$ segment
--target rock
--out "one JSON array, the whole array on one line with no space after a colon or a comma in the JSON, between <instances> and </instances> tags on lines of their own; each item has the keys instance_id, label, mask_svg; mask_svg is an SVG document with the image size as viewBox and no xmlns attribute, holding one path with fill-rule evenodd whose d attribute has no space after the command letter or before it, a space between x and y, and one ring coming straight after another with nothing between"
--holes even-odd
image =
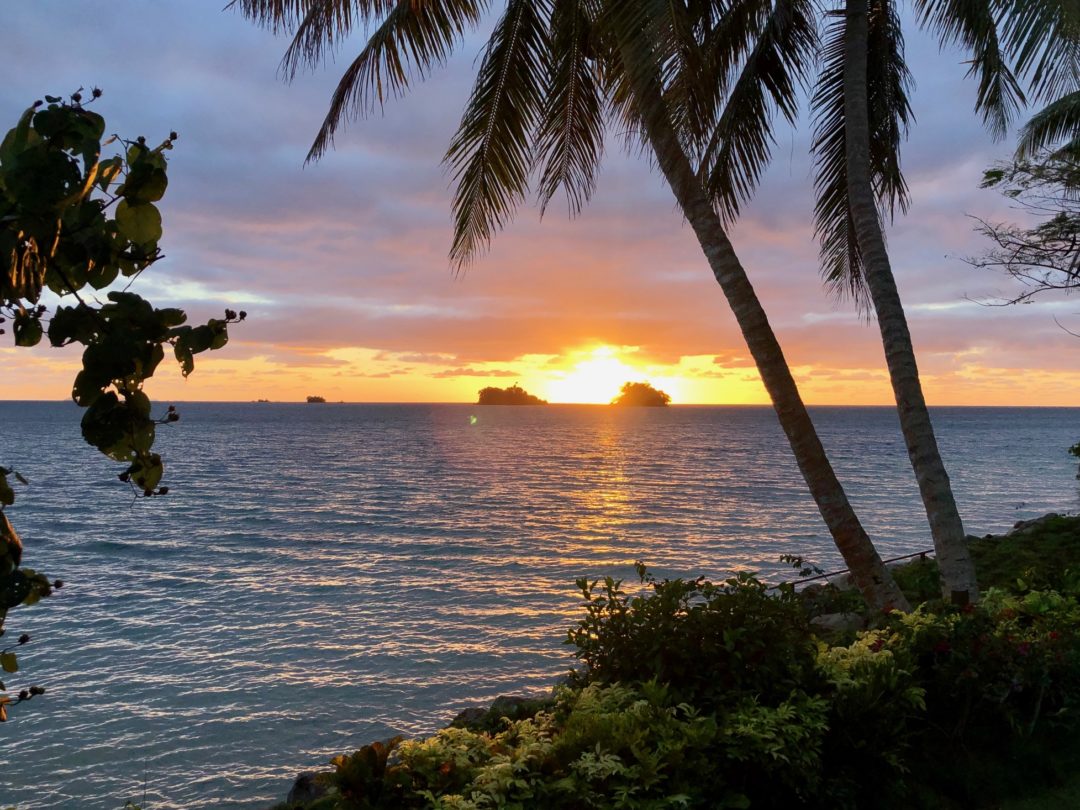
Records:
<instances>
[{"instance_id":1,"label":"rock","mask_svg":"<svg viewBox=\"0 0 1080 810\"><path fill-rule=\"evenodd\" d=\"M1050 520L1055 520L1061 517L1058 513L1049 513L1041 517L1026 521L1019 521L1014 525L1013 529L1008 532L1008 536L1029 534Z\"/></svg>"},{"instance_id":2,"label":"rock","mask_svg":"<svg viewBox=\"0 0 1080 810\"><path fill-rule=\"evenodd\" d=\"M289 807L297 805L304 806L323 796L327 791L327 787L318 780L316 772L309 771L298 774L287 796L286 802Z\"/></svg>"},{"instance_id":3,"label":"rock","mask_svg":"<svg viewBox=\"0 0 1080 810\"><path fill-rule=\"evenodd\" d=\"M810 624L816 629L832 633L842 633L858 631L865 628L865 621L863 617L854 613L832 613L815 617L810 620Z\"/></svg>"},{"instance_id":4,"label":"rock","mask_svg":"<svg viewBox=\"0 0 1080 810\"><path fill-rule=\"evenodd\" d=\"M502 728L502 717L515 721L535 715L537 711L549 704L550 700L542 696L532 695L516 695L514 696L498 696L488 707L470 707L463 710L449 723L450 727L467 728L476 731L496 731Z\"/></svg>"},{"instance_id":5,"label":"rock","mask_svg":"<svg viewBox=\"0 0 1080 810\"><path fill-rule=\"evenodd\" d=\"M829 585L817 582L806 585L798 594L805 599L817 599L824 595Z\"/></svg>"},{"instance_id":6,"label":"rock","mask_svg":"<svg viewBox=\"0 0 1080 810\"><path fill-rule=\"evenodd\" d=\"M487 714L487 709L480 707L470 707L459 712L451 721L449 726L456 728L467 728L481 721Z\"/></svg>"},{"instance_id":7,"label":"rock","mask_svg":"<svg viewBox=\"0 0 1080 810\"><path fill-rule=\"evenodd\" d=\"M854 589L856 587L854 578L852 574L848 573L846 575L834 578L827 582L839 591L846 591Z\"/></svg>"}]
</instances>

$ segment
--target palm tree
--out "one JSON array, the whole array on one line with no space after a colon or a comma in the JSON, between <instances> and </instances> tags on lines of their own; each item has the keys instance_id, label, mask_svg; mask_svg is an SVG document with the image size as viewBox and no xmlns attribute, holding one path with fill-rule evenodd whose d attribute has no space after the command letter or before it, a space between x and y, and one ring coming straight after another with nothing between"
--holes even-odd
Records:
<instances>
[{"instance_id":1,"label":"palm tree","mask_svg":"<svg viewBox=\"0 0 1080 810\"><path fill-rule=\"evenodd\" d=\"M796 108L794 76L802 76L812 63L815 45L812 0L740 0L738 15L724 13L712 2L658 3L647 0L507 0L488 42L466 110L446 156L455 183L453 261L460 269L474 259L524 200L535 175L541 208L562 188L574 214L593 192L606 123L615 115L651 150L693 231L740 327L811 494L862 594L872 607L907 609L907 604L859 521L826 456L767 317L728 238L720 210L734 211L752 186L768 153L769 128L774 107L791 119ZM338 124L348 114L359 115L408 88L413 73L424 78L481 19L488 5L481 0L234 0L244 14L266 25L296 30L282 66L288 76L304 65L318 64L337 41L361 25L373 26L368 43L343 74L308 159L318 159L332 143ZM714 180L727 190L726 208L715 204L687 150L707 149L705 131L726 132L732 137L713 144ZM716 115L725 97L750 116L751 127ZM697 36L717 47L686 47Z\"/></svg>"},{"instance_id":2,"label":"palm tree","mask_svg":"<svg viewBox=\"0 0 1080 810\"><path fill-rule=\"evenodd\" d=\"M903 53L903 37L894 0L846 0L843 10L834 12L823 49L823 68L813 100L816 115L814 149L817 156L816 225L822 244L823 271L828 281L872 305L878 321L903 434L932 532L945 596L961 603L978 599L978 586L962 523L940 453L922 391L910 333L886 248L881 220L897 208L908 209L907 189L900 171L899 146L911 115L907 97L910 80ZM970 72L979 80L977 107L992 132L1001 136L1025 99L1017 77L1028 77L1036 93L1055 93L1080 81L1080 6L1067 0L914 0L921 23L939 32L943 44L954 41L972 52ZM1032 132L1042 133L1058 131L1038 124Z\"/></svg>"}]
</instances>

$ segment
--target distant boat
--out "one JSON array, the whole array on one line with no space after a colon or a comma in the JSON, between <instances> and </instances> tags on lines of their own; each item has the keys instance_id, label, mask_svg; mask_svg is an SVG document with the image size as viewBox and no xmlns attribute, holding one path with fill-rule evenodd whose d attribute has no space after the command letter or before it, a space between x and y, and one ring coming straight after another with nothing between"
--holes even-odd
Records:
<instances>
[{"instance_id":1,"label":"distant boat","mask_svg":"<svg viewBox=\"0 0 1080 810\"><path fill-rule=\"evenodd\" d=\"M269 403L270 401L269 399L261 398L260 398L255 401L258 403Z\"/></svg>"},{"instance_id":2,"label":"distant boat","mask_svg":"<svg viewBox=\"0 0 1080 810\"><path fill-rule=\"evenodd\" d=\"M309 404L317 404L326 403L326 398L319 396L307 396L306 401Z\"/></svg>"}]
</instances>

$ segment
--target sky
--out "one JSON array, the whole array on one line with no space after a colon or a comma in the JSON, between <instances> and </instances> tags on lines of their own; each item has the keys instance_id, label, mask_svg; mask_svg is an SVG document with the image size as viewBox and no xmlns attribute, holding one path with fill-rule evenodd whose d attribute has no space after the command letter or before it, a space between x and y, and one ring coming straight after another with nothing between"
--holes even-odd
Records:
<instances>
[{"instance_id":1,"label":"sky","mask_svg":"<svg viewBox=\"0 0 1080 810\"><path fill-rule=\"evenodd\" d=\"M220 315L227 306L249 312L223 350L200 355L189 379L164 364L147 388L162 400L301 400L308 395L356 402L473 402L480 387L517 384L554 402L607 402L625 381L648 380L680 403L767 404L768 400L735 322L691 232L659 174L610 131L596 196L574 220L557 198L543 216L529 203L465 273L454 273L446 256L451 242L450 180L441 161L468 95L486 30L471 35L446 66L368 119L350 123L321 162L303 165L339 75L362 44L358 37L344 42L334 62L284 83L276 71L289 39L253 25L219 1L37 0L0 3L0 29L5 35L0 120L7 127L38 97L98 86L105 94L95 105L113 132L157 143L176 130L168 193L162 203L165 257L132 288L159 306L182 306L195 322ZM1080 304L1066 297L1038 299L1027 306L986 306L1017 291L1013 281L962 261L985 247L970 218L1013 219L1005 199L978 186L983 169L1009 155L1012 141L993 142L972 111L976 92L960 53L939 46L909 22L906 31L916 121L902 155L914 206L888 228L889 251L912 331L927 399L933 405L1074 405L1080 398L1080 343L1054 321L1080 332ZM820 283L813 232L809 115L795 128L780 125L772 167L730 236L773 325L807 403L888 405L892 400L878 331L849 304L831 298ZM13 348L9 331L0 344L0 399L67 398L79 361L73 350Z\"/></svg>"}]
</instances>

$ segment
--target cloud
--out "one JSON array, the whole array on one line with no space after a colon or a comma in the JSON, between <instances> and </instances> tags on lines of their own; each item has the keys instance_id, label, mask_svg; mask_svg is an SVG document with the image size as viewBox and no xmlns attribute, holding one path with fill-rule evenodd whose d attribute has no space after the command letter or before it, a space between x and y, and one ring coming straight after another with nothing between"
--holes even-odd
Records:
<instances>
[{"instance_id":1,"label":"cloud","mask_svg":"<svg viewBox=\"0 0 1080 810\"><path fill-rule=\"evenodd\" d=\"M501 369L488 370L468 367L458 367L438 371L431 374L432 377L439 378L474 377L509 378L520 376L520 372L511 370Z\"/></svg>"}]
</instances>

